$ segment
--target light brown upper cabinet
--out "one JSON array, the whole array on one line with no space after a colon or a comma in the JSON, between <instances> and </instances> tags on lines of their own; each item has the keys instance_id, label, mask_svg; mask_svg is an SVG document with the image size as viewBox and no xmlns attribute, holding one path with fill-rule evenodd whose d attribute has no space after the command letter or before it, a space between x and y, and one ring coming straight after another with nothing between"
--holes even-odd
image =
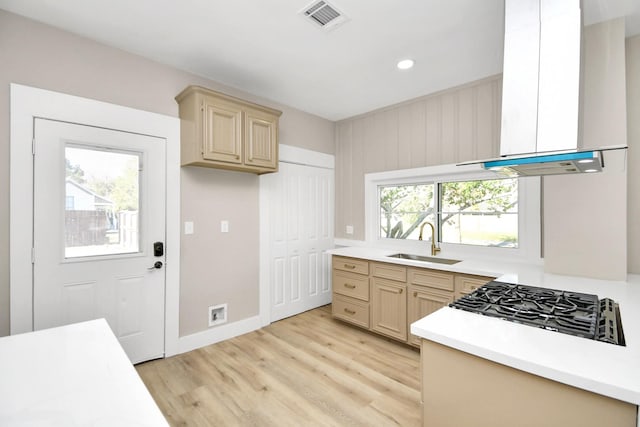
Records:
<instances>
[{"instance_id":1,"label":"light brown upper cabinet","mask_svg":"<svg viewBox=\"0 0 640 427\"><path fill-rule=\"evenodd\" d=\"M259 174L278 171L278 122L281 112L273 109L255 104L198 86L189 86L175 98L178 103L181 122L181 162L183 166L191 165L250 172Z\"/></svg>"}]
</instances>

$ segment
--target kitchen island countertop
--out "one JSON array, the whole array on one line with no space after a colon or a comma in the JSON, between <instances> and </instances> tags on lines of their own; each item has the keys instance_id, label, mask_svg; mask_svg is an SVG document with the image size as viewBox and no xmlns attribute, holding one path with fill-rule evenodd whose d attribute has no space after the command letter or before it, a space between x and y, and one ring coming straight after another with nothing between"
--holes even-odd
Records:
<instances>
[{"instance_id":1,"label":"kitchen island countertop","mask_svg":"<svg viewBox=\"0 0 640 427\"><path fill-rule=\"evenodd\" d=\"M610 281L544 273L542 265L486 259L465 260L453 265L436 264L387 257L398 250L366 247L345 247L329 250L329 254L461 273L494 276L498 281L594 294L601 298L609 297L619 303L626 346L620 346L519 324L447 307L441 309L411 324L411 334L508 366L546 378L640 406L640 275L628 275L627 281Z\"/></svg>"},{"instance_id":2,"label":"kitchen island countertop","mask_svg":"<svg viewBox=\"0 0 640 427\"><path fill-rule=\"evenodd\" d=\"M0 338L0 426L6 426L141 426L169 426L165 419L104 319L100 319Z\"/></svg>"}]
</instances>

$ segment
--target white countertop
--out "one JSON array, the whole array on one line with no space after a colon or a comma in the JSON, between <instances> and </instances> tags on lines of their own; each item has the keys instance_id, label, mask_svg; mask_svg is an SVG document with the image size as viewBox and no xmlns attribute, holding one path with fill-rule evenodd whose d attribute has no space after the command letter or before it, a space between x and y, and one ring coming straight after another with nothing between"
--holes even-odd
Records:
<instances>
[{"instance_id":1,"label":"white countertop","mask_svg":"<svg viewBox=\"0 0 640 427\"><path fill-rule=\"evenodd\" d=\"M59 427L89 426L96 427L119 426L168 426L168 424L104 319L100 319L61 327L0 338L0 425L4 427L32 426L47 427Z\"/></svg>"},{"instance_id":2,"label":"white countertop","mask_svg":"<svg viewBox=\"0 0 640 427\"><path fill-rule=\"evenodd\" d=\"M411 325L411 334L524 371L600 394L635 404L640 404L640 275L629 275L626 282L600 280L543 273L543 266L490 260L466 260L454 265L433 264L386 257L399 251L386 249L362 247L347 247L327 251L331 254L462 273L496 276L499 281L595 294L600 298L608 297L619 303L627 347L619 346L537 328L445 307Z\"/></svg>"}]
</instances>

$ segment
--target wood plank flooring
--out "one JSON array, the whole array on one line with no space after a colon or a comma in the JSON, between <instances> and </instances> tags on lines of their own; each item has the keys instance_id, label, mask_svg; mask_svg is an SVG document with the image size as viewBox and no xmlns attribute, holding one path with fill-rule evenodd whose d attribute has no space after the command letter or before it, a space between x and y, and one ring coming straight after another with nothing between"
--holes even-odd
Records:
<instances>
[{"instance_id":1,"label":"wood plank flooring","mask_svg":"<svg viewBox=\"0 0 640 427\"><path fill-rule=\"evenodd\" d=\"M171 426L420 426L420 367L418 350L350 326L331 318L329 305L279 321L257 331L180 355L137 365L136 369L167 419Z\"/></svg>"}]
</instances>

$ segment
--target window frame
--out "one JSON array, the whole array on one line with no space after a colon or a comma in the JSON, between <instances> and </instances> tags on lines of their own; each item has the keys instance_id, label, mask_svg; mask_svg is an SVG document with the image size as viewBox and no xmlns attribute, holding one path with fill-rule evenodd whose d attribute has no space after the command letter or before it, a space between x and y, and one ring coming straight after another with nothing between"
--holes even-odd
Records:
<instances>
[{"instance_id":1,"label":"window frame","mask_svg":"<svg viewBox=\"0 0 640 427\"><path fill-rule=\"evenodd\" d=\"M365 174L365 237L367 245L384 247L419 254L427 253L428 249L424 242L413 240L380 238L379 233L380 227L379 186L388 185L407 185L419 183L435 183L444 182L497 179L505 177L483 169L478 165L441 165L437 166ZM519 178L518 213L518 248L494 247L440 242L440 226L436 227L436 241L442 249L440 256L447 257L474 257L505 258L517 261L541 262L540 177ZM438 197L437 190L433 197Z\"/></svg>"}]
</instances>

